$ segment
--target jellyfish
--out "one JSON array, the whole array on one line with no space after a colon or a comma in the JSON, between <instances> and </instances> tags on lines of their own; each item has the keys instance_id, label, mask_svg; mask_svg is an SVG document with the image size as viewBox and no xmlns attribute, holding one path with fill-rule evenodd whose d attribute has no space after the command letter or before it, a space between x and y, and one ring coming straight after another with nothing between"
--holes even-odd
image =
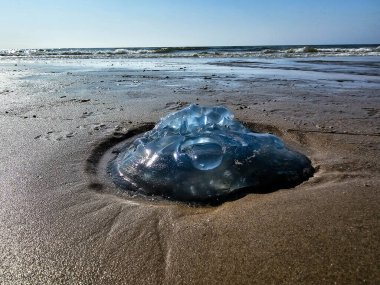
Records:
<instances>
[{"instance_id":1,"label":"jellyfish","mask_svg":"<svg viewBox=\"0 0 380 285\"><path fill-rule=\"evenodd\" d=\"M155 195L164 197L172 200L201 202L220 201L244 192L266 192L277 188L293 186L309 178L313 172L313 168L309 159L304 155L287 147L281 139L272 134L254 132L235 119L232 113L226 108L222 106L200 106L192 104L161 119L153 129L143 134L122 149L110 165L110 172L116 183L123 188L146 195Z\"/></svg>"}]
</instances>

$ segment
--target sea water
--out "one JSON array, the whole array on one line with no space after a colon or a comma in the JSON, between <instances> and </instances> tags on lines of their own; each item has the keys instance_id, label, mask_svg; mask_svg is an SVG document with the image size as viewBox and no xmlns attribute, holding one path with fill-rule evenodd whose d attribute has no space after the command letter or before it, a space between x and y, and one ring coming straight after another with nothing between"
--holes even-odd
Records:
<instances>
[{"instance_id":1,"label":"sea water","mask_svg":"<svg viewBox=\"0 0 380 285\"><path fill-rule=\"evenodd\" d=\"M74 59L101 58L105 58L109 59L116 58L167 58L190 57L213 58L275 58L286 58L338 56L380 56L380 46L375 44L358 44L356 45L317 45L305 46L299 45L257 46L215 46L193 47L157 47L113 48L67 48L45 49L0 49L0 58L70 58Z\"/></svg>"}]
</instances>

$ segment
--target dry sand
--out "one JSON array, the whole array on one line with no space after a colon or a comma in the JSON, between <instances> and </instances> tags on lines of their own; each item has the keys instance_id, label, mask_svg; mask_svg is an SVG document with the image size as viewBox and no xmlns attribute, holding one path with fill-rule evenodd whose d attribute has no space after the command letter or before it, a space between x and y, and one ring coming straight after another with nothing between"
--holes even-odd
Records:
<instances>
[{"instance_id":1,"label":"dry sand","mask_svg":"<svg viewBox=\"0 0 380 285\"><path fill-rule=\"evenodd\" d=\"M366 84L332 80L325 81L250 75L229 69L195 70L173 68L165 71L117 69L83 72L68 66L59 66L58 72L51 66L41 67L35 63L1 64L0 111L1 142L0 147L0 284L301 284L380 284L380 192L379 185L380 129L380 80ZM191 207L184 204L132 196L115 187L104 172L105 151L121 137L126 137L133 131L190 102L209 105L222 104L230 108L240 120L250 123L257 129L276 133L294 148L309 156L317 171L311 179L292 189L285 189L266 194L250 194L238 200L228 202L216 207Z\"/></svg>"}]
</instances>

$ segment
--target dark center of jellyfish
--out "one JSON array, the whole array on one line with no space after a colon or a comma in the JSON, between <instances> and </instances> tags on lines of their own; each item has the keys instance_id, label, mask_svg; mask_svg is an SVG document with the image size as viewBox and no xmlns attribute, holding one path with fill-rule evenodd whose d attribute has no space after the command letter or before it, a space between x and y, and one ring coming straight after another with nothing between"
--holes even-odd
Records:
<instances>
[{"instance_id":1,"label":"dark center of jellyfish","mask_svg":"<svg viewBox=\"0 0 380 285\"><path fill-rule=\"evenodd\" d=\"M216 168L221 164L224 154L222 146L215 140L211 138L205 137L199 137L201 138L190 139L186 140L180 147L180 151L188 156L191 160L192 164L196 169L203 170L210 170Z\"/></svg>"}]
</instances>

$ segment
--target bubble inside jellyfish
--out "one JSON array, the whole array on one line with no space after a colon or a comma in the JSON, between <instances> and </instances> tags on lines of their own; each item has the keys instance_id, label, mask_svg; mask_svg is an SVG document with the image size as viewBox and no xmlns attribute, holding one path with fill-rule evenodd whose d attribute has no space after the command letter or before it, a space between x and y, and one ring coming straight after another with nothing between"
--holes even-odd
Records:
<instances>
[{"instance_id":1,"label":"bubble inside jellyfish","mask_svg":"<svg viewBox=\"0 0 380 285\"><path fill-rule=\"evenodd\" d=\"M293 186L305 180L313 174L313 168L309 159L302 154L288 148L281 139L271 134L253 132L235 119L232 113L224 107L206 107L191 105L183 109L168 115L160 120L153 129L140 136L132 143L124 147L110 165L111 173L116 183L125 189L138 192L147 195L157 195L176 200L185 201L215 201L227 199L240 191L263 192L280 187L288 187Z\"/></svg>"}]
</instances>

